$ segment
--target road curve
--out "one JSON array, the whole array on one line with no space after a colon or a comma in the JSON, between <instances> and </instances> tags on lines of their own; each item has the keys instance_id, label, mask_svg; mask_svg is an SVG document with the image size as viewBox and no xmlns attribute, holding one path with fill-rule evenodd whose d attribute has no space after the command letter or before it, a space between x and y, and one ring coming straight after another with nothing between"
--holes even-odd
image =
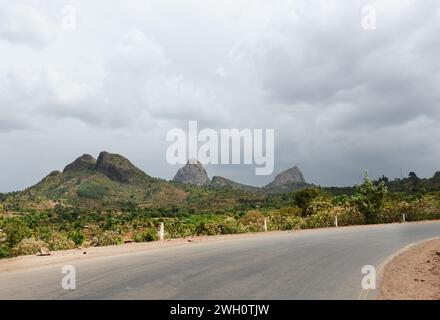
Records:
<instances>
[{"instance_id":1,"label":"road curve","mask_svg":"<svg viewBox=\"0 0 440 320\"><path fill-rule=\"evenodd\" d=\"M12 272L1 272L0 277L0 299L357 299L362 296L361 280L364 276L361 272L363 265L379 266L388 257L409 244L431 238L440 236L440 221L431 222L338 228L305 232L276 233L265 236L240 238L149 250L137 253L79 261L75 264L77 281L75 290L64 290L61 286L61 265L47 266Z\"/></svg>"}]
</instances>

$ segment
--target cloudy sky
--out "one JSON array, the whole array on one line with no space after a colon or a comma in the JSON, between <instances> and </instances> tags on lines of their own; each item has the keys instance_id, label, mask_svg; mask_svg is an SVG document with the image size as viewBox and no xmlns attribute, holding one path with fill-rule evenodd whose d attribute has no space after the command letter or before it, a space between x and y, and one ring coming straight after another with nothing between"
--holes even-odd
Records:
<instances>
[{"instance_id":1,"label":"cloudy sky","mask_svg":"<svg viewBox=\"0 0 440 320\"><path fill-rule=\"evenodd\" d=\"M249 0L204 1L200 0L97 1L14 1L0 0L0 191L12 191L29 186L53 170L62 168L84 152L96 156L102 150L123 154L150 175L171 179L178 167L166 163L166 132L172 128L187 128L189 120L198 120L200 128L275 128L275 173L295 165L300 167L308 181L323 185L350 185L359 181L367 168L372 176L400 177L400 167L406 173L413 169L420 177L430 177L440 166L440 3L435 0L418 1L400 0L375 1ZM209 176L220 175L242 182L263 186L274 176L255 176L253 166L208 166ZM375 28L365 28L366 14L369 18L375 13Z\"/></svg>"}]
</instances>

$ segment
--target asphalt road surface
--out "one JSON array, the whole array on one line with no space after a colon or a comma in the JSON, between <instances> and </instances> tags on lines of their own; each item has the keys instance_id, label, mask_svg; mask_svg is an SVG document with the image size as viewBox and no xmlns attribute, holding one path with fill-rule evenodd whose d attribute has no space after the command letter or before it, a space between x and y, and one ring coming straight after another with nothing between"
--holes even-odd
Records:
<instances>
[{"instance_id":1,"label":"asphalt road surface","mask_svg":"<svg viewBox=\"0 0 440 320\"><path fill-rule=\"evenodd\" d=\"M73 264L76 269L76 290L64 290L61 285L61 265L34 268L18 271L0 273L0 299L357 299L365 296L361 284L363 266L372 265L378 268L387 258L409 244L431 238L440 236L440 220L439 222L399 224L319 230L296 233L274 233L263 236L197 243L180 246L148 250L137 253L79 261ZM367 296L373 299L377 290L372 290Z\"/></svg>"}]
</instances>

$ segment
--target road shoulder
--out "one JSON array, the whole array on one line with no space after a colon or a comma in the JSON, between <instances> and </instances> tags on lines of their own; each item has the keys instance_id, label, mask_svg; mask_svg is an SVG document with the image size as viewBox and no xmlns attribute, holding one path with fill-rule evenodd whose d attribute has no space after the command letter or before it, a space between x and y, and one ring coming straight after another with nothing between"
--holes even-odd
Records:
<instances>
[{"instance_id":1,"label":"road shoulder","mask_svg":"<svg viewBox=\"0 0 440 320\"><path fill-rule=\"evenodd\" d=\"M383 277L381 281L380 292L377 299L384 300L440 300L440 237L432 240L421 243L411 247L394 257L384 268Z\"/></svg>"}]
</instances>

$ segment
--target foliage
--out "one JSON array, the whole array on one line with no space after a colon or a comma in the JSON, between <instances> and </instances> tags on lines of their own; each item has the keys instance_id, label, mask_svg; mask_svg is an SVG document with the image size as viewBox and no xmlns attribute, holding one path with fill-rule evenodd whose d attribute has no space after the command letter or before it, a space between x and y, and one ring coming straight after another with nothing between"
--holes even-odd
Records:
<instances>
[{"instance_id":1,"label":"foliage","mask_svg":"<svg viewBox=\"0 0 440 320\"><path fill-rule=\"evenodd\" d=\"M359 210L365 217L367 223L376 223L379 221L378 217L379 213L383 208L388 191L386 187L384 181L378 184L374 184L372 180L368 178L368 174L366 171L364 178L364 182L356 187L356 192L352 197Z\"/></svg>"},{"instance_id":2,"label":"foliage","mask_svg":"<svg viewBox=\"0 0 440 320\"><path fill-rule=\"evenodd\" d=\"M30 255L38 253L41 249L47 248L47 247L46 243L40 240L36 240L35 238L27 238L22 240L17 244L17 245L13 247L12 252L13 255Z\"/></svg>"},{"instance_id":3,"label":"foliage","mask_svg":"<svg viewBox=\"0 0 440 320\"><path fill-rule=\"evenodd\" d=\"M248 212L241 218L240 217L240 222L244 227L244 229L248 232L258 232L263 231L264 225L264 217L262 213L260 211L256 210L252 210Z\"/></svg>"},{"instance_id":4,"label":"foliage","mask_svg":"<svg viewBox=\"0 0 440 320\"><path fill-rule=\"evenodd\" d=\"M66 250L75 248L75 242L69 239L66 235L59 233L54 233L49 241L48 240L49 249L54 251L61 250Z\"/></svg>"},{"instance_id":5,"label":"foliage","mask_svg":"<svg viewBox=\"0 0 440 320\"><path fill-rule=\"evenodd\" d=\"M80 185L77 192L79 197L87 198L92 199L101 199L109 193L109 188L105 185L100 184L96 183L93 181L89 181Z\"/></svg>"},{"instance_id":6,"label":"foliage","mask_svg":"<svg viewBox=\"0 0 440 320\"><path fill-rule=\"evenodd\" d=\"M135 242L145 242L156 241L158 238L157 232L156 230L152 228L148 228L148 229L143 230L135 233L133 238Z\"/></svg>"},{"instance_id":7,"label":"foliage","mask_svg":"<svg viewBox=\"0 0 440 320\"><path fill-rule=\"evenodd\" d=\"M4 227L4 231L6 234L6 241L10 247L14 247L16 245L24 239L31 236L32 232L31 231L27 225L22 219L15 217L7 220L5 225Z\"/></svg>"},{"instance_id":8,"label":"foliage","mask_svg":"<svg viewBox=\"0 0 440 320\"><path fill-rule=\"evenodd\" d=\"M84 234L81 230L74 230L68 234L68 239L69 239L74 242L75 245L78 246L82 245L86 239L86 238Z\"/></svg>"},{"instance_id":9,"label":"foliage","mask_svg":"<svg viewBox=\"0 0 440 320\"><path fill-rule=\"evenodd\" d=\"M92 246L105 246L116 245L122 243L122 239L120 235L117 232L108 230L98 234L93 237L92 242Z\"/></svg>"},{"instance_id":10,"label":"foliage","mask_svg":"<svg viewBox=\"0 0 440 320\"><path fill-rule=\"evenodd\" d=\"M287 230L300 229L304 228L306 224L304 219L301 216L302 210L297 207L288 207L269 211L268 214L268 228L271 230Z\"/></svg>"},{"instance_id":11,"label":"foliage","mask_svg":"<svg viewBox=\"0 0 440 320\"><path fill-rule=\"evenodd\" d=\"M158 185L138 194L136 189L129 187L132 197L130 201L125 201L119 192L129 192L121 186L98 175L91 180L82 180L81 176L74 182L78 190L86 191L81 203L66 203L61 199L48 208L19 209L25 207L22 202L15 202L15 193L8 194L5 204L6 212L0 214L0 259L23 254L35 253L37 246L44 246L52 250L61 250L90 245L100 246L121 244L122 240L131 238L135 241L140 242L157 240L157 225L161 222L165 223L166 237L171 238L242 233L263 231L265 218L269 230L295 230L309 228L333 227L337 216L339 226L355 225L369 223L385 223L402 222L404 214L406 222L431 219L440 219L440 192L429 192L418 186L407 192L388 192L385 185L386 179L382 178L380 182L371 180L366 175L363 183L350 193L333 195L327 191L320 188L310 188L290 193L252 196L232 189L220 190L190 186L182 186L188 200L182 204L172 203L156 207L151 205L137 206L138 201L146 199L142 197L156 197L159 193ZM404 181L410 186L414 186L409 179L423 185L424 180L412 175ZM92 198L100 196L104 207L96 206ZM61 179L59 173L48 177L49 180ZM93 185L103 185L107 191L102 192ZM113 204L117 202L121 205L116 210ZM43 196L39 201L44 204L45 200ZM165 203L164 197L158 203ZM86 202L90 207L83 207ZM109 199L115 195L116 199Z\"/></svg>"}]
</instances>

